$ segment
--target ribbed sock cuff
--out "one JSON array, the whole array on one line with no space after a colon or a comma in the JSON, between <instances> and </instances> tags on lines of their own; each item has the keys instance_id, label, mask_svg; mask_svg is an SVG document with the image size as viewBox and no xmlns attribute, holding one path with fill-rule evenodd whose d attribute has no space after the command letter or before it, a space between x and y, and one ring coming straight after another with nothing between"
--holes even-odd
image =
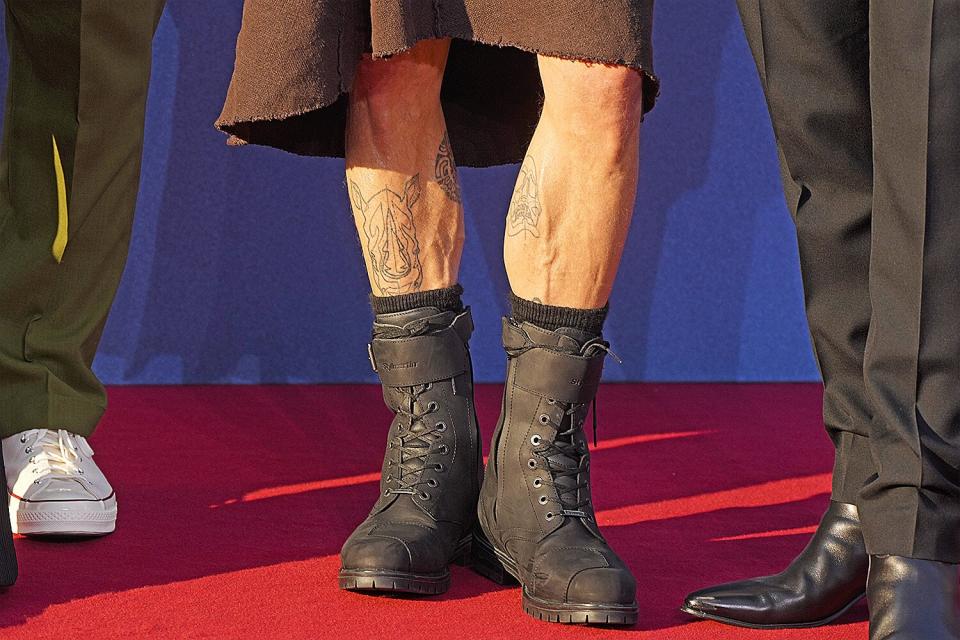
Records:
<instances>
[{"instance_id":1,"label":"ribbed sock cuff","mask_svg":"<svg viewBox=\"0 0 960 640\"><path fill-rule=\"evenodd\" d=\"M463 310L462 297L463 289L461 285L457 284L450 287L416 292L394 296L382 296L370 295L370 301L374 314L398 313L424 307L436 307L442 312L450 311L459 312Z\"/></svg>"},{"instance_id":2,"label":"ribbed sock cuff","mask_svg":"<svg viewBox=\"0 0 960 640\"><path fill-rule=\"evenodd\" d=\"M511 292L509 298L512 316L516 320L520 322L528 322L547 330L554 331L562 327L574 328L598 336L602 333L602 329L609 309L609 303L598 309L580 309L548 305L519 298Z\"/></svg>"}]
</instances>

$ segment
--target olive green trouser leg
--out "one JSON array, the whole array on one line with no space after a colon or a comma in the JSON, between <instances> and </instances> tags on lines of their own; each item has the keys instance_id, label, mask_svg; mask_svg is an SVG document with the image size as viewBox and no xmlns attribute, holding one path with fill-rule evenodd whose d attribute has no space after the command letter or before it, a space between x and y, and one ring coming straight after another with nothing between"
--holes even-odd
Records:
<instances>
[{"instance_id":1,"label":"olive green trouser leg","mask_svg":"<svg viewBox=\"0 0 960 640\"><path fill-rule=\"evenodd\" d=\"M10 64L3 146L0 156L0 437L31 428L65 428L82 435L91 434L106 407L105 390L90 368L125 263L138 189L145 107L151 63L152 37L163 8L164 0L6 0L6 22Z\"/></svg>"}]
</instances>

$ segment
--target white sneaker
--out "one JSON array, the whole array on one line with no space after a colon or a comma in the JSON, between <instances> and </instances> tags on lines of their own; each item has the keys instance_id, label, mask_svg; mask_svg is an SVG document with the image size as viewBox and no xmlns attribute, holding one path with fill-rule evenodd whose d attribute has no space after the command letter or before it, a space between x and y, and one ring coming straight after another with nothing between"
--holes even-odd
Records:
<instances>
[{"instance_id":1,"label":"white sneaker","mask_svg":"<svg viewBox=\"0 0 960 640\"><path fill-rule=\"evenodd\" d=\"M63 430L34 429L2 439L2 450L6 471L6 482L10 498L9 511L13 532L28 535L75 535L82 536L103 535L114 531L117 513L117 502L113 489L92 458L93 452L85 438Z\"/></svg>"}]
</instances>

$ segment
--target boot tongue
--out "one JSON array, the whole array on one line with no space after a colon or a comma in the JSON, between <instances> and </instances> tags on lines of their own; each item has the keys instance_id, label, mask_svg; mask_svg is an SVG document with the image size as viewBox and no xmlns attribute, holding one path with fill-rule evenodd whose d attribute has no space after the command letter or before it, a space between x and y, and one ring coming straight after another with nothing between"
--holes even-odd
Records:
<instances>
[{"instance_id":1,"label":"boot tongue","mask_svg":"<svg viewBox=\"0 0 960 640\"><path fill-rule=\"evenodd\" d=\"M519 323L519 326L534 345L556 348L571 354L580 355L584 346L589 342L597 338L594 334L570 327L561 327L552 331L527 322Z\"/></svg>"},{"instance_id":2,"label":"boot tongue","mask_svg":"<svg viewBox=\"0 0 960 640\"><path fill-rule=\"evenodd\" d=\"M570 327L561 327L554 332L556 333L574 340L578 349L578 350L588 342L598 337L594 334Z\"/></svg>"},{"instance_id":3,"label":"boot tongue","mask_svg":"<svg viewBox=\"0 0 960 640\"><path fill-rule=\"evenodd\" d=\"M392 338L422 335L431 331L448 327L456 316L454 312L443 312L435 307L421 307L407 311L385 314L377 314L374 321L373 338Z\"/></svg>"},{"instance_id":4,"label":"boot tongue","mask_svg":"<svg viewBox=\"0 0 960 640\"><path fill-rule=\"evenodd\" d=\"M572 475L554 476L554 483L560 494L564 509L578 509L577 504L580 498L579 491L572 491L578 484L578 474ZM574 454L566 455L557 453L549 457L551 469L555 472L561 470L576 470L579 465L579 457ZM555 442L569 442L570 437L558 436Z\"/></svg>"}]
</instances>

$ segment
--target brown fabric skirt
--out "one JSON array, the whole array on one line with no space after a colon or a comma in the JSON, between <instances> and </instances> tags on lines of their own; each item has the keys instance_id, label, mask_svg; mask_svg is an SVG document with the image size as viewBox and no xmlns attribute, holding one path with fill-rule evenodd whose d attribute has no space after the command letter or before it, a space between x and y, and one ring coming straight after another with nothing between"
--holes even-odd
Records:
<instances>
[{"instance_id":1,"label":"brown fabric skirt","mask_svg":"<svg viewBox=\"0 0 960 640\"><path fill-rule=\"evenodd\" d=\"M238 41L234 73L217 127L230 135L230 144L261 144L304 155L343 156L347 101L359 60L365 53L381 58L397 54L428 38L453 38L442 89L444 113L454 154L461 166L487 166L521 161L539 118L542 91L535 54L629 66L643 74L645 111L652 108L660 86L652 70L651 40L653 0L597 0L587 3L576 0L246 0Z\"/></svg>"}]
</instances>

